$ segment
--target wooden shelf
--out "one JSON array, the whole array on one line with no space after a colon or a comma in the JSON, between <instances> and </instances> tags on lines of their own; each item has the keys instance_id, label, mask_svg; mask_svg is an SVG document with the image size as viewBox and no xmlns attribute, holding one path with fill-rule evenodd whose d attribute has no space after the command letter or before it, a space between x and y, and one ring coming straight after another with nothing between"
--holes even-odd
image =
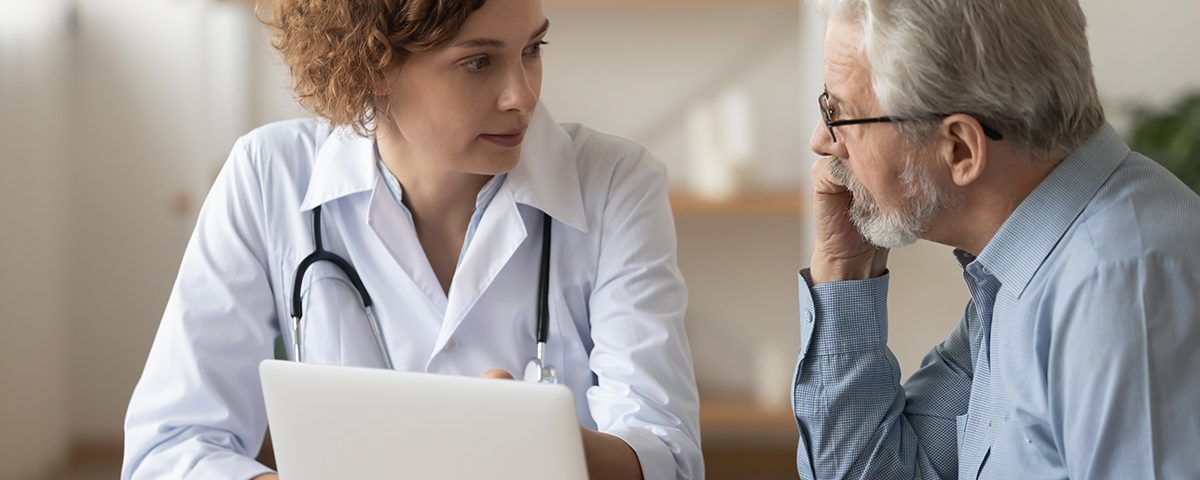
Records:
<instances>
[{"instance_id":1,"label":"wooden shelf","mask_svg":"<svg viewBox=\"0 0 1200 480\"><path fill-rule=\"evenodd\" d=\"M787 404L777 408L770 408L759 405L750 400L740 399L702 398L700 406L700 422L705 445L724 446L732 445L751 446L794 446L798 434L793 414Z\"/></svg>"},{"instance_id":2,"label":"wooden shelf","mask_svg":"<svg viewBox=\"0 0 1200 480\"><path fill-rule=\"evenodd\" d=\"M747 193L724 199L715 200L684 192L675 192L670 195L672 209L676 216L685 217L793 217L798 218L803 215L804 203L800 191Z\"/></svg>"},{"instance_id":3,"label":"wooden shelf","mask_svg":"<svg viewBox=\"0 0 1200 480\"><path fill-rule=\"evenodd\" d=\"M701 402L700 417L701 423L708 427L723 429L760 432L761 431L794 433L796 427L793 413L787 405L777 407L764 407L750 400L713 398L703 398Z\"/></svg>"}]
</instances>

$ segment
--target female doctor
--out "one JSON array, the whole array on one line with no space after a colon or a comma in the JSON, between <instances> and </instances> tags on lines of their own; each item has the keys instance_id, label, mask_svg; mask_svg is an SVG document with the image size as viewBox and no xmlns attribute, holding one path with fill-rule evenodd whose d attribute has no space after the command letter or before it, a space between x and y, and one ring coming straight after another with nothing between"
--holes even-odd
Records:
<instances>
[{"instance_id":1,"label":"female doctor","mask_svg":"<svg viewBox=\"0 0 1200 480\"><path fill-rule=\"evenodd\" d=\"M542 75L541 52L548 26L540 0L282 0L272 14L275 42L292 74L298 99L323 118L269 124L239 139L203 207L143 373L129 404L122 478L274 478L272 471L255 461L267 424L257 369L260 361L273 356L273 340L282 333L290 358L310 362L477 376L496 369L521 375L536 352L543 246L548 244L548 334L541 357L557 381L574 391L591 478L702 479L697 392L683 321L687 292L676 265L675 238L663 167L638 145L576 125L556 124L539 100ZM301 263L313 253L338 255L350 269L322 260L301 271Z\"/></svg>"}]
</instances>

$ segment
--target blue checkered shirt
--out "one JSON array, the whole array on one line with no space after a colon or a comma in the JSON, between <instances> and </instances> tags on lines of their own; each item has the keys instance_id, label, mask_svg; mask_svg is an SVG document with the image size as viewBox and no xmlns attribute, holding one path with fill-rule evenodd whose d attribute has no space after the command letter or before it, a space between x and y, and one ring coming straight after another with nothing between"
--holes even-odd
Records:
<instances>
[{"instance_id":1,"label":"blue checkered shirt","mask_svg":"<svg viewBox=\"0 0 1200 480\"><path fill-rule=\"evenodd\" d=\"M1013 212L978 257L956 251L971 297L960 322L947 339L932 349L906 384L900 385L900 367L887 347L887 276L861 281L835 282L813 286L807 271L801 271L801 346L794 384L794 410L800 434L796 466L802 479L982 478L987 479L1200 479L1200 198L1163 168L1131 150L1107 124L1061 163Z\"/></svg>"}]
</instances>

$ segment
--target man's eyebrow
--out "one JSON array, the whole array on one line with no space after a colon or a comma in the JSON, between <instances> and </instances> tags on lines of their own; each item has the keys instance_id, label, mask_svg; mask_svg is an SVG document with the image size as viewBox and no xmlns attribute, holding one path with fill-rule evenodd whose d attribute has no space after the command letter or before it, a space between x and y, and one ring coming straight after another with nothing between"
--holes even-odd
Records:
<instances>
[{"instance_id":1,"label":"man's eyebrow","mask_svg":"<svg viewBox=\"0 0 1200 480\"><path fill-rule=\"evenodd\" d=\"M828 86L824 84L824 93L832 100L836 103L840 104L842 103L841 98L829 90Z\"/></svg>"},{"instance_id":2,"label":"man's eyebrow","mask_svg":"<svg viewBox=\"0 0 1200 480\"><path fill-rule=\"evenodd\" d=\"M506 45L503 41L491 38L474 38L453 43L452 47L461 48L502 48ZM539 29L534 32L530 37L532 39L537 37L548 31L550 23L547 19Z\"/></svg>"}]
</instances>

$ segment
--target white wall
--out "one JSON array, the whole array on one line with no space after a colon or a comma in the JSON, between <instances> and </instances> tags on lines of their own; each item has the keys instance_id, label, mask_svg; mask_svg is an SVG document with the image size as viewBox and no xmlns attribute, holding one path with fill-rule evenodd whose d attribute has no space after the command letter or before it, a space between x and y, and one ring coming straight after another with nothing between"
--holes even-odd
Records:
<instances>
[{"instance_id":1,"label":"white wall","mask_svg":"<svg viewBox=\"0 0 1200 480\"><path fill-rule=\"evenodd\" d=\"M69 265L66 260L68 200L67 153L60 121L68 108L69 49L67 4L63 1L45 1L22 5L15 2L0 2L0 478L28 478L45 475L66 456L69 431L67 384L66 319L70 293L66 286Z\"/></svg>"},{"instance_id":2,"label":"white wall","mask_svg":"<svg viewBox=\"0 0 1200 480\"><path fill-rule=\"evenodd\" d=\"M1133 2L1125 0L1080 0L1089 21L1090 43L1098 88L1110 120L1122 132L1128 125L1129 105L1147 102L1158 105L1173 101L1182 93L1200 89L1200 6L1200 0L1144 0Z\"/></svg>"},{"instance_id":3,"label":"white wall","mask_svg":"<svg viewBox=\"0 0 1200 480\"><path fill-rule=\"evenodd\" d=\"M798 80L800 76L798 5L780 4L735 5L606 7L602 6L563 6L546 8L552 25L545 54L543 98L559 121L584 123L597 129L634 139L650 148L670 168L673 186L684 188L693 173L686 129L686 116L691 108L733 89L747 92L754 146L752 171L746 181L747 188L792 189L806 170L795 159L803 157L807 134L796 131L800 123Z\"/></svg>"},{"instance_id":4,"label":"white wall","mask_svg":"<svg viewBox=\"0 0 1200 480\"><path fill-rule=\"evenodd\" d=\"M236 135L227 130L244 130L249 123L228 116L237 114L235 89L228 88L222 69L236 63L237 57L226 55L221 63L208 58L222 45L220 32L213 32L212 4L166 0L78 0L80 21L76 45L78 62L75 86L79 99L71 111L77 154L72 166L71 187L71 303L70 342L72 413L75 436L85 439L120 439L127 401L145 360L194 221L195 209Z\"/></svg>"}]
</instances>

